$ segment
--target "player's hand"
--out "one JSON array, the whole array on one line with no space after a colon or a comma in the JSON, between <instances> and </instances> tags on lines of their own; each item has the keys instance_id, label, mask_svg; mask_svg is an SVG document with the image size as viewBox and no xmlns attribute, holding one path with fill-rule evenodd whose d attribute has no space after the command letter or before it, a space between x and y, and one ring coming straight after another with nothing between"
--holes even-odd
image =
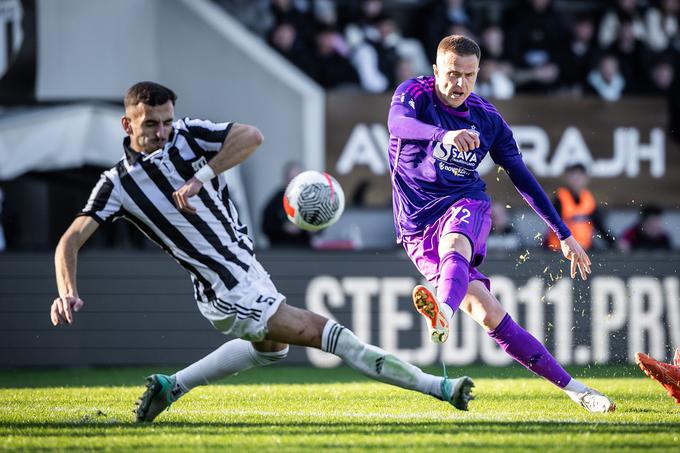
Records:
<instances>
[{"instance_id":1,"label":"player's hand","mask_svg":"<svg viewBox=\"0 0 680 453\"><path fill-rule=\"evenodd\" d=\"M461 151L471 151L480 147L480 140L479 135L476 131L465 129L448 131L442 139L442 143L449 145L453 145Z\"/></svg>"},{"instance_id":2,"label":"player's hand","mask_svg":"<svg viewBox=\"0 0 680 453\"><path fill-rule=\"evenodd\" d=\"M73 324L73 312L76 312L80 310L84 304L84 301L78 297L74 296L67 296L63 297L57 297L52 304L50 314L51 320L54 326L62 324Z\"/></svg>"},{"instance_id":3,"label":"player's hand","mask_svg":"<svg viewBox=\"0 0 680 453\"><path fill-rule=\"evenodd\" d=\"M188 201L189 198L197 195L203 186L203 183L196 178L192 177L176 191L174 192L172 196L176 206L181 212L196 214L196 210Z\"/></svg>"},{"instance_id":4,"label":"player's hand","mask_svg":"<svg viewBox=\"0 0 680 453\"><path fill-rule=\"evenodd\" d=\"M568 237L560 242L562 252L565 257L571 261L570 270L571 279L576 279L577 268L582 279L586 281L588 274L591 274L591 262L586 252L578 242L571 236Z\"/></svg>"}]
</instances>

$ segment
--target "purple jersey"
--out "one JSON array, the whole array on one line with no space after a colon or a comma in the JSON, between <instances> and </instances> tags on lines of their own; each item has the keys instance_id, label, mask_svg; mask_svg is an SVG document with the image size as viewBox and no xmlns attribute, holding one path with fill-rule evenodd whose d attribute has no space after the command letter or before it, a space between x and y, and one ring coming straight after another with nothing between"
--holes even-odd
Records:
<instances>
[{"instance_id":1,"label":"purple jersey","mask_svg":"<svg viewBox=\"0 0 680 453\"><path fill-rule=\"evenodd\" d=\"M389 156L392 179L394 215L398 241L404 236L419 233L442 216L453 203L462 198L489 200L484 183L476 169L488 152L494 162L504 168L519 191L531 206L562 239L569 237L570 233L545 194L524 164L517 144L510 129L493 105L474 93L470 94L461 108L454 109L444 104L435 94L434 77L421 76L404 82L398 87L392 99L388 123L390 134ZM480 147L472 151L464 152L451 145L444 145L441 141L446 131L465 129L476 131L480 138Z\"/></svg>"}]
</instances>

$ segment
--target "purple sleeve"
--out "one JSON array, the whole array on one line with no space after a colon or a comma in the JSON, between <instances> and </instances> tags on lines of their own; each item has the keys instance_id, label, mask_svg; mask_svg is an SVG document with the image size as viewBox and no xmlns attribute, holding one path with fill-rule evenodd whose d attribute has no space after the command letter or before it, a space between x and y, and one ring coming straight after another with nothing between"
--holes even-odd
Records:
<instances>
[{"instance_id":1,"label":"purple sleeve","mask_svg":"<svg viewBox=\"0 0 680 453\"><path fill-rule=\"evenodd\" d=\"M505 170L517 190L529 205L545 222L555 233L561 241L571 235L570 230L563 221L540 185L523 161L517 144L508 125L498 116L499 126L494 144L490 153L493 160Z\"/></svg>"},{"instance_id":2,"label":"purple sleeve","mask_svg":"<svg viewBox=\"0 0 680 453\"><path fill-rule=\"evenodd\" d=\"M397 138L408 140L441 141L447 130L425 123L418 119L418 111L422 106L424 95L413 88L415 84L412 80L408 80L400 85L393 96L388 118L388 128L391 135ZM413 92L415 97L410 94Z\"/></svg>"}]
</instances>

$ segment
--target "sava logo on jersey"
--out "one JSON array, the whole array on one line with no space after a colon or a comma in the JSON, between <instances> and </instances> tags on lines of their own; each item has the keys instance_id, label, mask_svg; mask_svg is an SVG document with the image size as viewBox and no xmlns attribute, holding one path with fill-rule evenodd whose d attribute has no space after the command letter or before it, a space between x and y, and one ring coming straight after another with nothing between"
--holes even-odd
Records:
<instances>
[{"instance_id":1,"label":"sava logo on jersey","mask_svg":"<svg viewBox=\"0 0 680 453\"><path fill-rule=\"evenodd\" d=\"M433 152L433 157L438 160L437 165L440 171L447 171L457 177L467 177L476 169L480 160L475 151L461 151L453 145L447 145L440 143L436 143Z\"/></svg>"}]
</instances>

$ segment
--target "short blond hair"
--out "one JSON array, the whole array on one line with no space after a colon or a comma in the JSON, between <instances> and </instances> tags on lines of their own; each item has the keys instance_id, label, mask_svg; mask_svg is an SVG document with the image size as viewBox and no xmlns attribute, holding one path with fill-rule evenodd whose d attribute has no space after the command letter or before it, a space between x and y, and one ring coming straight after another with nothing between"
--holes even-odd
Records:
<instances>
[{"instance_id":1,"label":"short blond hair","mask_svg":"<svg viewBox=\"0 0 680 453\"><path fill-rule=\"evenodd\" d=\"M449 52L461 56L475 55L479 60L481 57L481 51L479 45L473 40L462 35L450 35L443 38L440 42L437 48L437 55L449 53Z\"/></svg>"}]
</instances>

